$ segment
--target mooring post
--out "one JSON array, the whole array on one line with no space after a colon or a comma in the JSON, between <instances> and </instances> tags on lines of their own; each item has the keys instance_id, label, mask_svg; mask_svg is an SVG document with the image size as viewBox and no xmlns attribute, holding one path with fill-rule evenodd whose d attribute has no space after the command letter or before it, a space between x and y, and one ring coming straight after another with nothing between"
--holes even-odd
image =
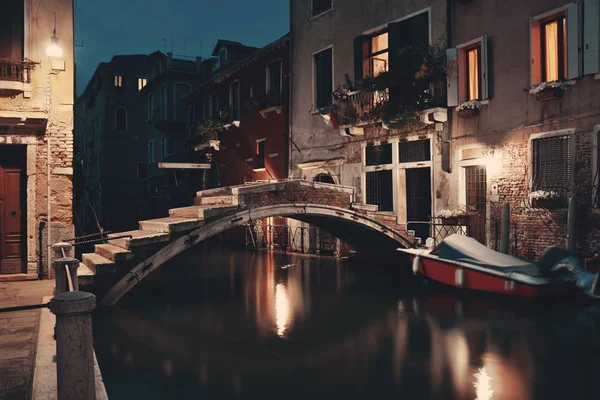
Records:
<instances>
[{"instance_id":1,"label":"mooring post","mask_svg":"<svg viewBox=\"0 0 600 400\"><path fill-rule=\"evenodd\" d=\"M575 195L572 195L569 201L567 226L568 228L568 244L567 249L574 253L577 251L577 199Z\"/></svg>"},{"instance_id":2,"label":"mooring post","mask_svg":"<svg viewBox=\"0 0 600 400\"><path fill-rule=\"evenodd\" d=\"M55 294L58 295L70 291L67 275L68 273L70 275L73 286L72 290L78 290L77 268L79 267L79 260L69 257L55 259L52 263L52 267L55 272Z\"/></svg>"},{"instance_id":3,"label":"mooring post","mask_svg":"<svg viewBox=\"0 0 600 400\"><path fill-rule=\"evenodd\" d=\"M504 254L509 254L509 247L510 225L510 206L507 202L503 206L502 212L501 229L501 233L500 252Z\"/></svg>"},{"instance_id":4,"label":"mooring post","mask_svg":"<svg viewBox=\"0 0 600 400\"><path fill-rule=\"evenodd\" d=\"M51 312L56 315L57 382L58 400L96 400L91 313L96 305L96 298L92 293L75 291L61 294L53 298L49 304Z\"/></svg>"},{"instance_id":5,"label":"mooring post","mask_svg":"<svg viewBox=\"0 0 600 400\"><path fill-rule=\"evenodd\" d=\"M73 246L69 243L64 242L60 242L55 244L54 245L53 243L52 248L54 252L54 258L73 257L73 254L71 253Z\"/></svg>"}]
</instances>

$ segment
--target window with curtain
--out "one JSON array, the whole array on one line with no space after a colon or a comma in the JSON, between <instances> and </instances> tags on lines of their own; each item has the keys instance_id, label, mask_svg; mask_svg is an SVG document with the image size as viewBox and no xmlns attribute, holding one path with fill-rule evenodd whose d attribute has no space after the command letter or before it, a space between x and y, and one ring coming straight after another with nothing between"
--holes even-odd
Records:
<instances>
[{"instance_id":1,"label":"window with curtain","mask_svg":"<svg viewBox=\"0 0 600 400\"><path fill-rule=\"evenodd\" d=\"M147 79L142 77L138 77L138 91L140 91L145 87L147 83Z\"/></svg>"},{"instance_id":2,"label":"window with curtain","mask_svg":"<svg viewBox=\"0 0 600 400\"><path fill-rule=\"evenodd\" d=\"M121 75L115 75L114 78L114 87L123 87L123 76Z\"/></svg>"},{"instance_id":3,"label":"window with curtain","mask_svg":"<svg viewBox=\"0 0 600 400\"><path fill-rule=\"evenodd\" d=\"M314 55L314 63L315 79L314 84L315 102L315 106L317 109L331 105L332 101L331 96L333 89L333 79L332 75L333 71L333 62L332 57L333 53L331 47Z\"/></svg>"},{"instance_id":4,"label":"window with curtain","mask_svg":"<svg viewBox=\"0 0 600 400\"><path fill-rule=\"evenodd\" d=\"M566 63L567 61L566 19L564 14L541 23L541 38L542 42L541 46L542 54L542 77L543 81L548 82L565 79L567 67Z\"/></svg>"},{"instance_id":5,"label":"window with curtain","mask_svg":"<svg viewBox=\"0 0 600 400\"><path fill-rule=\"evenodd\" d=\"M466 75L467 79L466 80L467 87L466 88L467 100L481 100L481 85L480 81L481 77L481 45L477 43L477 45L466 49L467 68Z\"/></svg>"},{"instance_id":6,"label":"window with curtain","mask_svg":"<svg viewBox=\"0 0 600 400\"><path fill-rule=\"evenodd\" d=\"M123 132L127 131L127 112L125 108L121 107L120 107L115 110L115 130L119 132Z\"/></svg>"},{"instance_id":7,"label":"window with curtain","mask_svg":"<svg viewBox=\"0 0 600 400\"><path fill-rule=\"evenodd\" d=\"M363 76L376 76L383 72L389 71L388 32L381 32L371 37L366 43L368 47L363 65Z\"/></svg>"}]
</instances>

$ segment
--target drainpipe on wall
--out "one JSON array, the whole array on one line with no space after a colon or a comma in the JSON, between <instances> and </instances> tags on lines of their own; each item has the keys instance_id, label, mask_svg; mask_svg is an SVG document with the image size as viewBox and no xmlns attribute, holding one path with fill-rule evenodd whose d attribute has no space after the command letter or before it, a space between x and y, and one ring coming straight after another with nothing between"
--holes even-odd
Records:
<instances>
[{"instance_id":1,"label":"drainpipe on wall","mask_svg":"<svg viewBox=\"0 0 600 400\"><path fill-rule=\"evenodd\" d=\"M452 115L452 110L448 108L448 114L446 126L442 133L442 156L441 165L442 171L449 173L451 172L451 149ZM452 17L453 9L452 4L454 0L446 0L446 44L446 48L451 48L452 44Z\"/></svg>"},{"instance_id":2,"label":"drainpipe on wall","mask_svg":"<svg viewBox=\"0 0 600 400\"><path fill-rule=\"evenodd\" d=\"M41 219L39 223L38 230L38 279L42 280L43 278L44 273L43 268L43 251L44 253L43 244L43 233L44 229L46 226L46 219Z\"/></svg>"},{"instance_id":3,"label":"drainpipe on wall","mask_svg":"<svg viewBox=\"0 0 600 400\"><path fill-rule=\"evenodd\" d=\"M52 260L51 233L51 203L50 199L51 195L51 138L50 131L46 129L47 147L47 260L48 278L53 279L53 273L50 267ZM47 107L48 118L51 119L51 73L48 71L46 87Z\"/></svg>"},{"instance_id":4,"label":"drainpipe on wall","mask_svg":"<svg viewBox=\"0 0 600 400\"><path fill-rule=\"evenodd\" d=\"M287 146L288 169L287 174L288 178L292 178L292 115L293 95L292 97L293 87L293 32L292 34L293 26L293 0L290 0L289 4L290 8L290 31L289 50L288 71L288 119Z\"/></svg>"}]
</instances>

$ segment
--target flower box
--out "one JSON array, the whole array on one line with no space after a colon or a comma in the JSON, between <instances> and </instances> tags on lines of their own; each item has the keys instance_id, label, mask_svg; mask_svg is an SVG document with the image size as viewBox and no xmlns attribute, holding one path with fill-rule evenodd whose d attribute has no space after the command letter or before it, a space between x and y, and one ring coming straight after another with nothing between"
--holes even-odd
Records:
<instances>
[{"instance_id":1,"label":"flower box","mask_svg":"<svg viewBox=\"0 0 600 400\"><path fill-rule=\"evenodd\" d=\"M549 88L543 90L536 94L535 95L537 100L541 102L545 102L555 100L563 97L564 93L564 90L560 88Z\"/></svg>"},{"instance_id":2,"label":"flower box","mask_svg":"<svg viewBox=\"0 0 600 400\"><path fill-rule=\"evenodd\" d=\"M552 199L532 199L532 206L535 208L553 209L557 209L564 208L564 201L561 201L563 200L558 198L554 198Z\"/></svg>"},{"instance_id":3,"label":"flower box","mask_svg":"<svg viewBox=\"0 0 600 400\"><path fill-rule=\"evenodd\" d=\"M459 225L459 218L457 217L450 217L446 218L441 218L442 224L445 225L452 226Z\"/></svg>"},{"instance_id":4,"label":"flower box","mask_svg":"<svg viewBox=\"0 0 600 400\"><path fill-rule=\"evenodd\" d=\"M479 115L479 109L463 109L458 111L458 114L460 118L468 118L473 117Z\"/></svg>"}]
</instances>

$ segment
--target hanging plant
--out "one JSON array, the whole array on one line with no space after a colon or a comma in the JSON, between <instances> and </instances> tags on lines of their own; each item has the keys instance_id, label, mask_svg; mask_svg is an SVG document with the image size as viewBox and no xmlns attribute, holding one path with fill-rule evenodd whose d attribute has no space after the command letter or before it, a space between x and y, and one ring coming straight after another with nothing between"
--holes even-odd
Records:
<instances>
[{"instance_id":1,"label":"hanging plant","mask_svg":"<svg viewBox=\"0 0 600 400\"><path fill-rule=\"evenodd\" d=\"M201 122L198 122L191 127L188 133L188 140L195 142L207 142L211 140L219 140L219 137L224 128L222 124L212 119L207 119Z\"/></svg>"}]
</instances>

